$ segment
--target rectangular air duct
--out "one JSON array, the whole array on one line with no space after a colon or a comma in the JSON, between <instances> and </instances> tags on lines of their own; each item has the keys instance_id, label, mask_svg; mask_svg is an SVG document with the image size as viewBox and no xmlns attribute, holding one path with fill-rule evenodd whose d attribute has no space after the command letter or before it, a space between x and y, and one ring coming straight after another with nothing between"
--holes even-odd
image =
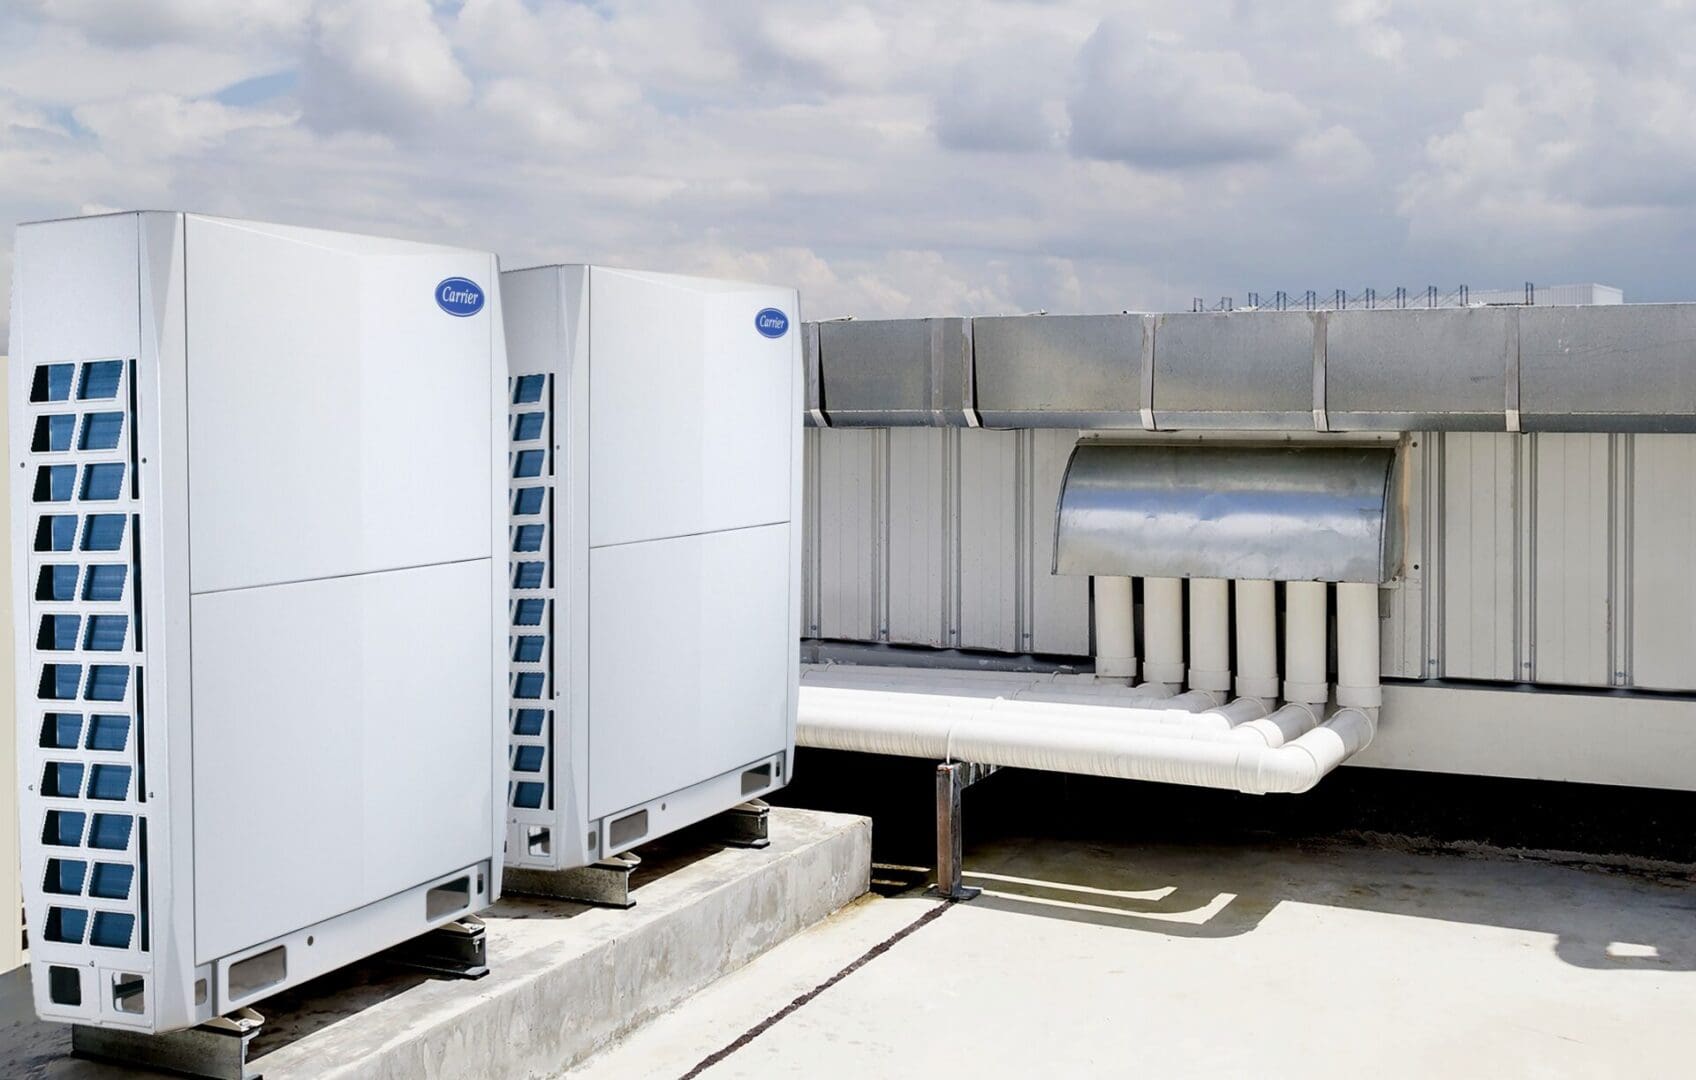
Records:
<instances>
[{"instance_id":1,"label":"rectangular air duct","mask_svg":"<svg viewBox=\"0 0 1696 1080\"><path fill-rule=\"evenodd\" d=\"M800 613L802 345L794 290L584 266L551 266L502 274L511 375L511 666L508 864L531 871L567 870L594 862L783 786L792 770Z\"/></svg>"},{"instance_id":2,"label":"rectangular air duct","mask_svg":"<svg viewBox=\"0 0 1696 1080\"><path fill-rule=\"evenodd\" d=\"M1083 443L1073 451L1056 511L1054 573L1129 577L1386 582L1398 575L1401 515L1394 446L1324 447Z\"/></svg>"},{"instance_id":3,"label":"rectangular air duct","mask_svg":"<svg viewBox=\"0 0 1696 1080\"><path fill-rule=\"evenodd\" d=\"M499 894L505 764L505 440L499 424L506 378L494 257L487 253L175 213L145 212L26 225L18 229L12 327L11 452L20 469L12 496L24 873L35 1005L42 1018L153 1034L200 1024L486 906Z\"/></svg>"},{"instance_id":4,"label":"rectangular air duct","mask_svg":"<svg viewBox=\"0 0 1696 1080\"><path fill-rule=\"evenodd\" d=\"M972 377L972 320L955 318L831 322L819 323L820 397L830 427L977 426Z\"/></svg>"}]
</instances>

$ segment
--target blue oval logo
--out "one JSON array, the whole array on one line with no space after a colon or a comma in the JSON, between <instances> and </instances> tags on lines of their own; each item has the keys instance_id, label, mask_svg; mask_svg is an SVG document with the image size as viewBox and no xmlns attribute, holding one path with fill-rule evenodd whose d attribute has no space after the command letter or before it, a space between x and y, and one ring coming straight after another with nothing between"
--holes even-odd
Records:
<instances>
[{"instance_id":1,"label":"blue oval logo","mask_svg":"<svg viewBox=\"0 0 1696 1080\"><path fill-rule=\"evenodd\" d=\"M438 306L447 313L456 317L469 317L482 310L485 302L485 294L481 287L471 280L461 277L448 277L437 285L435 296Z\"/></svg>"},{"instance_id":2,"label":"blue oval logo","mask_svg":"<svg viewBox=\"0 0 1696 1080\"><path fill-rule=\"evenodd\" d=\"M758 312L755 317L755 327L760 334L771 339L779 339L786 333L789 326L789 319L787 315L775 308L766 308Z\"/></svg>"}]
</instances>

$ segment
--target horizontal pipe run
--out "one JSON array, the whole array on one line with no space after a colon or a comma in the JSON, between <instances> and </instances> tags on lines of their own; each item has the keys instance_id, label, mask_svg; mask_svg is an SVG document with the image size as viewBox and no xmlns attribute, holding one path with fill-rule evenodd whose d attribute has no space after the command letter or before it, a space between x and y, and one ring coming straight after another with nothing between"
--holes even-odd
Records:
<instances>
[{"instance_id":1,"label":"horizontal pipe run","mask_svg":"<svg viewBox=\"0 0 1696 1080\"><path fill-rule=\"evenodd\" d=\"M803 746L931 758L1232 789L1252 793L1304 791L1370 740L1376 718L1348 709L1317 725L1318 710L1302 704L1288 705L1267 717L1256 699L1242 699L1203 714L988 699L831 690L803 687L798 742Z\"/></svg>"}]
</instances>

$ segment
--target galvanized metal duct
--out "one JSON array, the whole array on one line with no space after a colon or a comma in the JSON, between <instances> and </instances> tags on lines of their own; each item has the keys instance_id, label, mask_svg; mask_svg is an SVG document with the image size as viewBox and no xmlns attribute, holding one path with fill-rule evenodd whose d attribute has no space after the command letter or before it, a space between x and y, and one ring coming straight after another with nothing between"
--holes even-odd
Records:
<instances>
[{"instance_id":1,"label":"galvanized metal duct","mask_svg":"<svg viewBox=\"0 0 1696 1080\"><path fill-rule=\"evenodd\" d=\"M1056 511L1054 573L1116 576L1382 583L1398 575L1401 549L1401 518L1393 447L1276 447L1083 443L1073 451Z\"/></svg>"},{"instance_id":2,"label":"galvanized metal duct","mask_svg":"<svg viewBox=\"0 0 1696 1080\"><path fill-rule=\"evenodd\" d=\"M977 426L972 379L972 332L970 320L956 318L830 322L818 324L818 397L823 414L831 427Z\"/></svg>"},{"instance_id":3,"label":"galvanized metal duct","mask_svg":"<svg viewBox=\"0 0 1696 1080\"><path fill-rule=\"evenodd\" d=\"M1696 432L1696 303L1563 307L1491 307L1423 310L1261 311L1156 315L1042 316L818 323L817 369L809 359L809 413L813 422L841 426L963 426L1175 430Z\"/></svg>"},{"instance_id":4,"label":"galvanized metal duct","mask_svg":"<svg viewBox=\"0 0 1696 1080\"><path fill-rule=\"evenodd\" d=\"M973 322L974 372L979 415L985 427L1141 428L1150 351L1154 342L1153 317L1130 315L974 318Z\"/></svg>"}]
</instances>

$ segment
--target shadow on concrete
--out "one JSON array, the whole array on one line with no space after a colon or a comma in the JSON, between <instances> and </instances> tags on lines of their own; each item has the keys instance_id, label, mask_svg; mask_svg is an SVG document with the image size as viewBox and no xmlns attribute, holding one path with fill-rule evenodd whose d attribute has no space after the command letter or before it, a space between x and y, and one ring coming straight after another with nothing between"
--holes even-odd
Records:
<instances>
[{"instance_id":1,"label":"shadow on concrete","mask_svg":"<svg viewBox=\"0 0 1696 1080\"><path fill-rule=\"evenodd\" d=\"M1357 769L1340 771L1307 796L1265 796L1007 770L966 792L966 881L987 891L972 904L1038 917L1091 923L1180 938L1225 938L1253 932L1282 903L1315 904L1549 934L1557 957L1576 966L1609 971L1696 971L1696 829L1696 796L1682 793ZM792 805L865 814L874 818L874 857L883 863L934 865L933 762L810 751L797 762L797 781L777 798ZM1613 864L1641 862L1639 871L1584 865L1586 854Z\"/></svg>"}]
</instances>

